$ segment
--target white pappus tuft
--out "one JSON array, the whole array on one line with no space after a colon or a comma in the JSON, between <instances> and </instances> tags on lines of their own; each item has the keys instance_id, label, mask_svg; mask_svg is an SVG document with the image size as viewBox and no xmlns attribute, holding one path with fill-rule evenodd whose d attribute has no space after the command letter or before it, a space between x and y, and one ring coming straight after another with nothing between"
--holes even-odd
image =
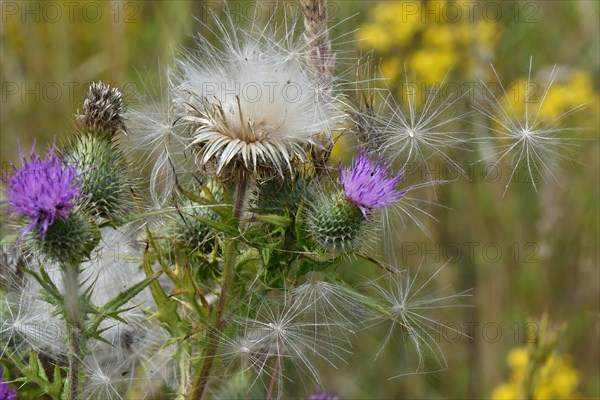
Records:
<instances>
[{"instance_id":1,"label":"white pappus tuft","mask_svg":"<svg viewBox=\"0 0 600 400\"><path fill-rule=\"evenodd\" d=\"M469 290L458 293L446 294L446 288L437 289L425 294L424 289L430 285L446 264L444 264L421 285L416 284L421 265L412 278L406 271L397 271L394 267L386 268L386 273L380 278L367 284L374 291L376 302L386 311L375 316L374 323L390 324L387 333L374 358L378 358L396 331L404 331L408 336L418 355L418 371L424 367L425 359L425 352L430 352L440 366L446 367L446 361L439 343L439 332L451 332L456 335L466 336L465 334L435 318L432 312L455 308L466 307L470 306L455 301L470 296Z\"/></svg>"},{"instance_id":2,"label":"white pappus tuft","mask_svg":"<svg viewBox=\"0 0 600 400\"><path fill-rule=\"evenodd\" d=\"M530 58L528 76L524 86L517 87L517 92L509 91L501 82L496 70L491 66L498 83L500 92L493 91L491 86L482 82L485 94L483 104L474 106L476 110L492 121L492 126L482 126L491 130L494 135L491 139L498 141L500 150L492 156L495 160L490 170L490 174L503 162L509 162L510 174L504 188L503 196L505 195L511 183L516 180L517 173L521 167L525 168L528 180L537 192L537 177L544 179L551 177L558 181L551 168L560 158L567 158L567 153L573 139L563 134L576 129L562 126L565 119L583 108L583 105L568 109L551 119L542 117L541 112L549 92L557 77L558 71L556 64L552 69L542 90L531 78L532 68L532 58ZM490 138L483 138L479 140L490 140ZM541 98L536 97L541 92Z\"/></svg>"},{"instance_id":3,"label":"white pappus tuft","mask_svg":"<svg viewBox=\"0 0 600 400\"><path fill-rule=\"evenodd\" d=\"M246 316L233 315L231 322L232 329L229 334L223 335L221 348L219 354L227 369L238 368L237 371L252 371L255 375L254 384L258 382L266 383L261 378L269 377L272 385L276 383L280 392L282 383L288 376L286 370L289 363L293 366L292 372L301 378L306 377L310 380L319 383L319 375L313 362L318 358L335 367L335 362L344 360L340 354L351 352L347 349L348 344L341 340L337 342L330 336L333 330L348 329L338 324L340 318L331 318L319 319L322 309L316 308L315 301L308 301L305 293L295 293L285 289L280 295L272 298L260 299L256 307L248 309ZM317 320L306 317L317 312Z\"/></svg>"},{"instance_id":4,"label":"white pappus tuft","mask_svg":"<svg viewBox=\"0 0 600 400\"><path fill-rule=\"evenodd\" d=\"M386 154L391 161L401 161L400 168L409 172L422 169L431 182L439 181L431 172L436 170L430 164L434 162L442 162L449 168L461 173L461 168L450 153L454 149L460 149L464 147L466 131L454 130L453 126L466 115L453 109L469 92L459 93L455 90L450 90L443 81L431 89L419 88L406 77L400 91L404 105L399 102L389 88L366 87L357 89L362 95L364 104L353 104L351 113L358 139L365 142L365 146ZM358 82L364 86L369 81Z\"/></svg>"}]
</instances>

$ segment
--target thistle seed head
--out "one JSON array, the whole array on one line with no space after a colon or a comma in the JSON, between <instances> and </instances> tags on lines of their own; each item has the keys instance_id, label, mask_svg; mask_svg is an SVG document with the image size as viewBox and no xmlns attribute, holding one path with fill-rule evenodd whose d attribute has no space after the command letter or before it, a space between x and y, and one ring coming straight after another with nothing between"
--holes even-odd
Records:
<instances>
[{"instance_id":1,"label":"thistle seed head","mask_svg":"<svg viewBox=\"0 0 600 400\"><path fill-rule=\"evenodd\" d=\"M81 126L111 138L119 131L126 132L126 128L123 116L122 92L118 89L99 81L91 83L83 103L83 114L79 115L77 119Z\"/></svg>"},{"instance_id":2,"label":"thistle seed head","mask_svg":"<svg viewBox=\"0 0 600 400\"><path fill-rule=\"evenodd\" d=\"M317 91L301 51L305 44L292 37L293 32L286 31L284 39L279 40L261 27L259 36L254 31L231 33L221 24L222 46L216 46L203 37L198 39L199 51L179 61L179 68L170 74L171 95L175 104L179 130L189 135L191 146L196 155L197 165L205 172L221 177L242 172L256 176L267 177L275 175L284 176L287 171L292 176L301 165L308 162L313 149L322 146L321 135L329 138L341 115L334 103L334 95L316 96Z\"/></svg>"}]
</instances>

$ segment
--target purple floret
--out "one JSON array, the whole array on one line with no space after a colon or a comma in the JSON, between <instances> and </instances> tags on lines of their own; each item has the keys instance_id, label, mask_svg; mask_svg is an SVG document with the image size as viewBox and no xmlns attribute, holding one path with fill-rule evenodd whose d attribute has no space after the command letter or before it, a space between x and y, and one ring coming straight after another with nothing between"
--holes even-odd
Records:
<instances>
[{"instance_id":1,"label":"purple floret","mask_svg":"<svg viewBox=\"0 0 600 400\"><path fill-rule=\"evenodd\" d=\"M307 397L307 400L341 400L341 396L335 395L330 392L317 389L315 392Z\"/></svg>"},{"instance_id":2,"label":"purple floret","mask_svg":"<svg viewBox=\"0 0 600 400\"><path fill-rule=\"evenodd\" d=\"M0 400L16 400L16 391L10 387L7 383L3 382L2 378L0 376Z\"/></svg>"},{"instance_id":3,"label":"purple floret","mask_svg":"<svg viewBox=\"0 0 600 400\"><path fill-rule=\"evenodd\" d=\"M19 241L28 232L33 232L37 227L43 240L49 227L58 218L67 218L71 210L76 204L77 198L81 195L79 185L77 181L78 175L75 166L66 166L57 155L54 146L49 146L47 155L44 160L32 150L27 161L24 153L20 149L20 158L21 164L20 168L12 165L12 175L3 180L6 185L5 191L11 214L10 219L21 215L30 220L23 229Z\"/></svg>"},{"instance_id":4,"label":"purple floret","mask_svg":"<svg viewBox=\"0 0 600 400\"><path fill-rule=\"evenodd\" d=\"M345 194L348 200L360 208L366 220L369 220L368 216L368 212L373 209L382 208L390 205L399 200L409 189L398 191L394 189L405 173L403 172L396 176L389 175L389 163L384 162L380 159L376 161L372 160L364 150L359 148L350 168L343 168L340 164L340 174L342 186Z\"/></svg>"}]
</instances>

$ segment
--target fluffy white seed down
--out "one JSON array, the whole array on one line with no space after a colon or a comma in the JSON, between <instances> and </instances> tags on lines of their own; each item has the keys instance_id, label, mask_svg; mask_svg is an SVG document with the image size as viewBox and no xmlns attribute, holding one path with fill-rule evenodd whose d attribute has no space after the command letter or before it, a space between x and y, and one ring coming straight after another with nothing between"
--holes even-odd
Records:
<instances>
[{"instance_id":1,"label":"fluffy white seed down","mask_svg":"<svg viewBox=\"0 0 600 400\"><path fill-rule=\"evenodd\" d=\"M174 353L173 347L165 347L166 338L159 325L149 320L143 309L150 310L155 309L154 301L149 290L145 289L124 305L119 316L122 320L106 319L99 326L104 341L93 339L86 341L87 352L82 360L86 378L86 398L98 398L107 399L120 398L133 385L143 387L148 395L161 384L172 385L177 378L170 368L171 358L164 355ZM0 303L3 319L0 324L0 357L7 351L18 352L30 348L54 360L65 360L68 354L67 330L64 319L56 314L56 308L41 297L42 288L36 280L27 274L17 290L6 293ZM81 265L80 294L92 288L90 301L99 308L112 300L121 292L146 278L144 271L140 268L143 248L137 245L129 228L118 229L108 228L102 229L102 240L92 254L90 260ZM43 267L60 292L65 293L60 266L54 264L47 264ZM39 268L36 261L27 266L35 271ZM169 287L168 282L160 281L163 286ZM140 367L144 373L136 372ZM156 371L165 372L159 375Z\"/></svg>"},{"instance_id":2,"label":"fluffy white seed down","mask_svg":"<svg viewBox=\"0 0 600 400\"><path fill-rule=\"evenodd\" d=\"M340 112L335 106L334 99L311 80L304 57L303 43L292 38L293 32L286 32L284 40L274 40L277 34L255 33L251 31L241 31L236 34L228 33L226 27L220 26L221 46L215 46L202 36L197 40L198 50L178 62L178 68L170 71L169 78L171 96L175 105L178 124L174 129L180 129L189 134L199 168L209 167L219 174L230 167L234 169L242 168L253 173L269 171L283 175L287 169L292 173L295 165L308 161L308 155L312 146L321 146L322 140L330 141L332 131L340 119Z\"/></svg>"}]
</instances>

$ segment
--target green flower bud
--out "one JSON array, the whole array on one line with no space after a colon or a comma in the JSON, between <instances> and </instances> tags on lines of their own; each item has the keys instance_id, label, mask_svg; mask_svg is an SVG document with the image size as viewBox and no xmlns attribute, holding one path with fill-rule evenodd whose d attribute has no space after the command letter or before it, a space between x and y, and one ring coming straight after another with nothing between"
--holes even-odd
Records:
<instances>
[{"instance_id":1,"label":"green flower bud","mask_svg":"<svg viewBox=\"0 0 600 400\"><path fill-rule=\"evenodd\" d=\"M34 240L41 253L51 261L65 265L77 265L89 258L90 254L100 241L100 230L86 218L79 210L75 210L66 218L57 218L52 225L49 226L43 239L40 235L34 235Z\"/></svg>"},{"instance_id":2,"label":"green flower bud","mask_svg":"<svg viewBox=\"0 0 600 400\"><path fill-rule=\"evenodd\" d=\"M123 215L131 202L131 195L127 181L127 163L122 153L117 147L115 142L109 138L99 134L95 131L83 131L77 137L71 147L67 159L70 164L76 166L79 176L82 194L89 197L87 204L91 209L92 213L104 218L111 219Z\"/></svg>"},{"instance_id":3,"label":"green flower bud","mask_svg":"<svg viewBox=\"0 0 600 400\"><path fill-rule=\"evenodd\" d=\"M337 254L341 252L347 252L357 247L363 233L366 222L361 210L354 204L348 201L345 195L342 191L337 191L331 194L321 194L315 199L307 204L308 208L305 215L305 228L315 247L318 249L330 254Z\"/></svg>"},{"instance_id":4,"label":"green flower bud","mask_svg":"<svg viewBox=\"0 0 600 400\"><path fill-rule=\"evenodd\" d=\"M180 217L175 224L175 235L177 242L191 249L199 249L206 253L211 252L214 246L214 236L212 233L212 228L205 224L201 219L208 219L216 221L220 219L218 215L208 207L193 202L187 199L182 199L179 210Z\"/></svg>"},{"instance_id":5,"label":"green flower bud","mask_svg":"<svg viewBox=\"0 0 600 400\"><path fill-rule=\"evenodd\" d=\"M301 177L297 177L293 180L288 179L284 180L272 179L260 185L258 189L258 199L256 205L257 211L262 214L272 214L283 215L287 213L290 215L295 215L306 188L305 182Z\"/></svg>"}]
</instances>

